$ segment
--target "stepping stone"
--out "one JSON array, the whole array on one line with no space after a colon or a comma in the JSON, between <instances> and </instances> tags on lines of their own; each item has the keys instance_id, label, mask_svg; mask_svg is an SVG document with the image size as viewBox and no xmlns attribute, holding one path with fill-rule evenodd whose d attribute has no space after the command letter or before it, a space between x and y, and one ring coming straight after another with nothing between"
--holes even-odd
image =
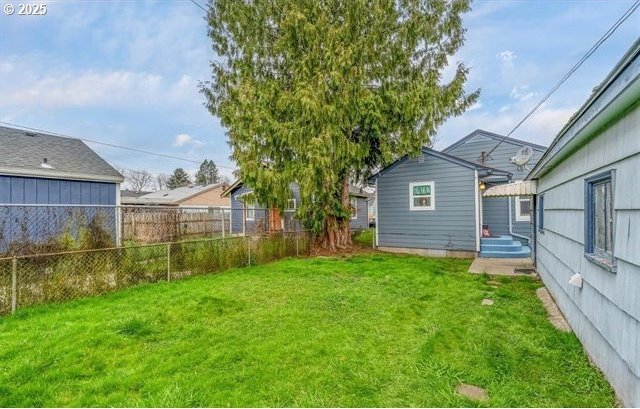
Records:
<instances>
[{"instance_id":1,"label":"stepping stone","mask_svg":"<svg viewBox=\"0 0 640 409\"><path fill-rule=\"evenodd\" d=\"M487 281L487 283L489 286L497 286L501 285L501 283L496 281L491 280Z\"/></svg>"},{"instance_id":2,"label":"stepping stone","mask_svg":"<svg viewBox=\"0 0 640 409\"><path fill-rule=\"evenodd\" d=\"M483 299L481 305L485 306L489 306L494 305L494 304L493 300L484 298L486 299Z\"/></svg>"},{"instance_id":3,"label":"stepping stone","mask_svg":"<svg viewBox=\"0 0 640 409\"><path fill-rule=\"evenodd\" d=\"M548 318L549 320L555 328L563 332L571 332L571 328L569 324L556 304L554 300L548 291L545 287L540 287L536 292L536 294L543 304L547 312Z\"/></svg>"},{"instance_id":4,"label":"stepping stone","mask_svg":"<svg viewBox=\"0 0 640 409\"><path fill-rule=\"evenodd\" d=\"M477 401L483 401L488 399L488 395L485 389L476 386L462 383L457 386L455 390L459 394L469 399Z\"/></svg>"}]
</instances>

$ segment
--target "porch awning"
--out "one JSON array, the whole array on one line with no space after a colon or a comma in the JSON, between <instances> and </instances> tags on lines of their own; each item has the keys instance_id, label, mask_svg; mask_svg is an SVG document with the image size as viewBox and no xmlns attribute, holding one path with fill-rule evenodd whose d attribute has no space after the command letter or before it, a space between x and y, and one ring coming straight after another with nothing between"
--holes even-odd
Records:
<instances>
[{"instance_id":1,"label":"porch awning","mask_svg":"<svg viewBox=\"0 0 640 409\"><path fill-rule=\"evenodd\" d=\"M521 181L513 183L505 184L494 186L486 190L483 194L484 197L498 197L521 196L529 196L533 195L537 193L537 187L535 179L530 181Z\"/></svg>"}]
</instances>

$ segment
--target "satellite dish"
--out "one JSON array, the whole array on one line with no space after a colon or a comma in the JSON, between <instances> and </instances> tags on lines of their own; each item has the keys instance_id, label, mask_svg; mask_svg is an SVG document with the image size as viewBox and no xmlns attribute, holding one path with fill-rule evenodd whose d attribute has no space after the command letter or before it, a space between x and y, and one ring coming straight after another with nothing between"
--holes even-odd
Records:
<instances>
[{"instance_id":1,"label":"satellite dish","mask_svg":"<svg viewBox=\"0 0 640 409\"><path fill-rule=\"evenodd\" d=\"M518 150L515 156L511 158L511 162L513 163L520 169L524 168L530 171L531 170L526 165L532 157L533 153L533 149L529 146L524 146Z\"/></svg>"}]
</instances>

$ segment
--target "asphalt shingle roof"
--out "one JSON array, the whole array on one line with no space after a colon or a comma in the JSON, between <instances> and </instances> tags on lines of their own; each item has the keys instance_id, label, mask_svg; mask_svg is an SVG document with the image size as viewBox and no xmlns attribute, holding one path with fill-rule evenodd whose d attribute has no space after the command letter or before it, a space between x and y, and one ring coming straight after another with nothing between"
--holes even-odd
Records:
<instances>
[{"instance_id":1,"label":"asphalt shingle roof","mask_svg":"<svg viewBox=\"0 0 640 409\"><path fill-rule=\"evenodd\" d=\"M121 174L91 149L82 140L57 136L39 132L30 132L10 127L0 126L0 174L7 174L25 176L79 179L101 181L122 182L124 178ZM45 157L52 169L48 169L41 166Z\"/></svg>"},{"instance_id":2,"label":"asphalt shingle roof","mask_svg":"<svg viewBox=\"0 0 640 409\"><path fill-rule=\"evenodd\" d=\"M219 183L211 184L202 186L198 185L194 185L172 189L164 189L156 191L137 197L132 200L127 199L127 203L138 204L174 204L200 193L206 191L213 189L219 186L226 187L224 181Z\"/></svg>"}]
</instances>

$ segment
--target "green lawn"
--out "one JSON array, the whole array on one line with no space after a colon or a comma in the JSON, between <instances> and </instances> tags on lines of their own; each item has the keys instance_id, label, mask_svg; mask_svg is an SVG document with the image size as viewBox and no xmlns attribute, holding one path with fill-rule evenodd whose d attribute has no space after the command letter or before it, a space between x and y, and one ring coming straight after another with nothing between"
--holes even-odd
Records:
<instances>
[{"instance_id":1,"label":"green lawn","mask_svg":"<svg viewBox=\"0 0 640 409\"><path fill-rule=\"evenodd\" d=\"M575 335L554 330L533 291L542 284L529 278L501 278L498 290L486 285L489 278L466 273L470 261L375 254L344 258L288 259L274 263L175 282L142 286L104 296L20 310L16 316L0 318L0 406L448 406L614 406L614 395L601 374L590 365ZM456 395L454 387L462 381L487 388L490 400L479 404ZM494 299L495 306L480 306L485 296Z\"/></svg>"}]
</instances>

